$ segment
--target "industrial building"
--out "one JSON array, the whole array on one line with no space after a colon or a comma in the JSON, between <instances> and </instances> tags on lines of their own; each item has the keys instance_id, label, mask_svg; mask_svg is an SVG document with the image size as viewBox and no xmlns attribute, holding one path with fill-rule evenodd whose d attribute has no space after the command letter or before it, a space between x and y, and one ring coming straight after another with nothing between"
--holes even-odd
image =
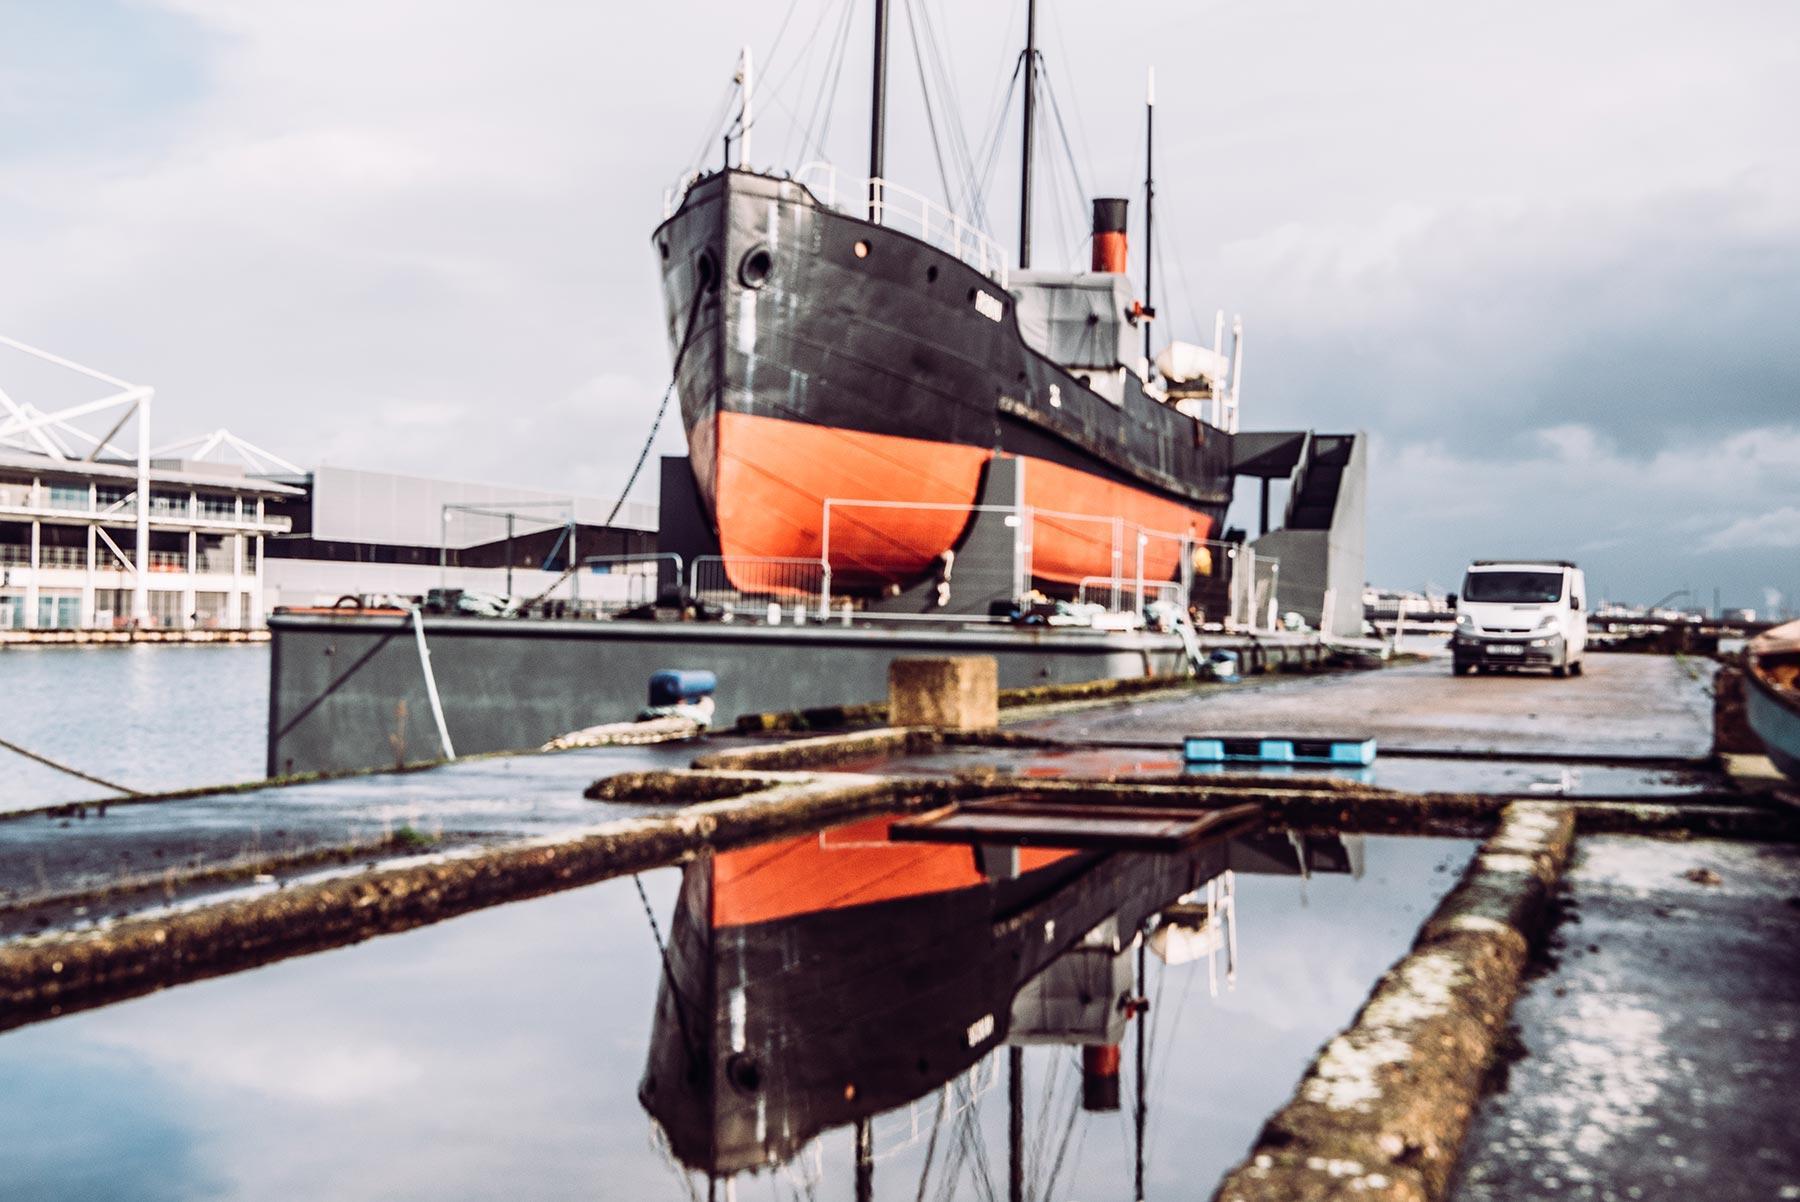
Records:
<instances>
[{"instance_id":1,"label":"industrial building","mask_svg":"<svg viewBox=\"0 0 1800 1202\"><path fill-rule=\"evenodd\" d=\"M136 465L29 454L0 447L0 629L102 628L132 624L169 628L244 628L262 624L267 539L287 532L290 521L267 508L297 492L281 484L249 477L240 466L200 461L154 460L148 468L148 504L142 507L147 536L140 545L138 475Z\"/></svg>"},{"instance_id":2,"label":"industrial building","mask_svg":"<svg viewBox=\"0 0 1800 1202\"><path fill-rule=\"evenodd\" d=\"M352 596L418 596L443 587L530 598L555 587L557 596L577 600L612 594L604 567L655 551L656 506L628 502L613 516L616 501L529 489L321 466L309 473L275 477L291 490L271 507L291 528L270 544L265 572L265 606L318 606ZM597 560L586 573L567 573L570 563Z\"/></svg>"},{"instance_id":3,"label":"industrial building","mask_svg":"<svg viewBox=\"0 0 1800 1202\"><path fill-rule=\"evenodd\" d=\"M15 399L16 377L0 378L0 630L140 628L241 629L259 626L274 607L329 605L344 597L416 597L440 586L529 598L554 589L557 598L623 600L656 585L657 571L642 561L653 551L657 507L542 491L327 467L308 471L223 429L155 449L150 443L152 390L0 335L0 346L19 353L25 366L107 386L101 398L44 406Z\"/></svg>"}]
</instances>

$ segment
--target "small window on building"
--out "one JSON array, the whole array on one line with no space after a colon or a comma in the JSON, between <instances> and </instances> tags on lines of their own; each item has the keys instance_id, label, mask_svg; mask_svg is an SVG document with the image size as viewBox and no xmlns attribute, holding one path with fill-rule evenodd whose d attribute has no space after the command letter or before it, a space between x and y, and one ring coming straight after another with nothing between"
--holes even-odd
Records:
<instances>
[{"instance_id":1,"label":"small window on building","mask_svg":"<svg viewBox=\"0 0 1800 1202\"><path fill-rule=\"evenodd\" d=\"M188 615L183 612L182 604L183 594L177 591L152 590L148 595L149 616L151 625L161 628L176 629L186 626Z\"/></svg>"},{"instance_id":2,"label":"small window on building","mask_svg":"<svg viewBox=\"0 0 1800 1202\"><path fill-rule=\"evenodd\" d=\"M80 593L71 591L55 591L45 590L39 592L38 601L37 628L42 629L76 629L80 624Z\"/></svg>"},{"instance_id":3,"label":"small window on building","mask_svg":"<svg viewBox=\"0 0 1800 1202\"><path fill-rule=\"evenodd\" d=\"M188 494L152 491L150 511L152 515L186 517L189 513Z\"/></svg>"},{"instance_id":4,"label":"small window on building","mask_svg":"<svg viewBox=\"0 0 1800 1202\"><path fill-rule=\"evenodd\" d=\"M204 493L200 493L197 498L199 506L199 517L232 521L237 520L237 500L235 496Z\"/></svg>"},{"instance_id":5,"label":"small window on building","mask_svg":"<svg viewBox=\"0 0 1800 1202\"><path fill-rule=\"evenodd\" d=\"M90 489L86 485L52 484L47 490L47 506L56 509L85 511L89 508L91 499Z\"/></svg>"},{"instance_id":6,"label":"small window on building","mask_svg":"<svg viewBox=\"0 0 1800 1202\"><path fill-rule=\"evenodd\" d=\"M230 575L234 568L234 553L233 536L201 534L197 539L198 561L195 566L195 571L215 575Z\"/></svg>"},{"instance_id":7,"label":"small window on building","mask_svg":"<svg viewBox=\"0 0 1800 1202\"><path fill-rule=\"evenodd\" d=\"M195 625L203 629L222 629L231 624L230 611L227 604L232 594L221 592L195 592Z\"/></svg>"}]
</instances>

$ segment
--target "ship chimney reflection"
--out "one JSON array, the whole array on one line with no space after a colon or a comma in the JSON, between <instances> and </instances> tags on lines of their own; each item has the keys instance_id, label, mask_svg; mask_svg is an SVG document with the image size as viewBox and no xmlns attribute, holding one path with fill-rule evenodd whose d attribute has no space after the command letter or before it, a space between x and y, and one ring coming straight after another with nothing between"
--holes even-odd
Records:
<instances>
[{"instance_id":1,"label":"ship chimney reflection","mask_svg":"<svg viewBox=\"0 0 1800 1202\"><path fill-rule=\"evenodd\" d=\"M1011 1062L1015 1134L1020 1049L1047 1043L1081 1048L1083 1109L1104 1112L1121 1108L1120 1069L1129 1029L1141 1013L1145 954L1176 964L1206 958L1214 990L1229 986L1236 973L1234 873L1360 872L1358 837L1258 834L1217 840L1176 853L1115 853L1028 848L988 849L887 841L888 819L879 817L788 840L701 858L684 867L639 1095L678 1164L715 1180L785 1164L830 1129L854 1127L859 1188L880 1155L879 1131L940 1123L998 1083L1001 1058ZM914 1107L911 1123L870 1122L937 1092L938 1103Z\"/></svg>"}]
</instances>

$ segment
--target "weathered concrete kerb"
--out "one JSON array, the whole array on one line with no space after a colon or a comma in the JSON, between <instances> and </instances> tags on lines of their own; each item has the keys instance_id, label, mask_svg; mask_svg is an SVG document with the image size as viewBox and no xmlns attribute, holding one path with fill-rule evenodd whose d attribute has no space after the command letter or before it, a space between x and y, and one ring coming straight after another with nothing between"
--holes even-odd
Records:
<instances>
[{"instance_id":1,"label":"weathered concrete kerb","mask_svg":"<svg viewBox=\"0 0 1800 1202\"><path fill-rule=\"evenodd\" d=\"M1575 816L1567 806L1522 802L1510 805L1458 885L1425 923L1412 950L1383 977L1352 1024L1323 1048L1290 1101L1269 1120L1247 1160L1224 1178L1214 1202L1305 1202L1342 1198L1435 1201L1444 1197L1483 1083L1498 1047L1527 962L1529 949L1570 853Z\"/></svg>"},{"instance_id":2,"label":"weathered concrete kerb","mask_svg":"<svg viewBox=\"0 0 1800 1202\"><path fill-rule=\"evenodd\" d=\"M572 838L548 838L364 872L187 911L130 919L75 933L17 941L0 947L0 1030L182 983L402 931L491 905L545 894L683 860L705 849L724 849L869 813L904 808L919 790L918 782L837 774L791 777L718 774L708 779L695 802L665 815L607 822Z\"/></svg>"}]
</instances>

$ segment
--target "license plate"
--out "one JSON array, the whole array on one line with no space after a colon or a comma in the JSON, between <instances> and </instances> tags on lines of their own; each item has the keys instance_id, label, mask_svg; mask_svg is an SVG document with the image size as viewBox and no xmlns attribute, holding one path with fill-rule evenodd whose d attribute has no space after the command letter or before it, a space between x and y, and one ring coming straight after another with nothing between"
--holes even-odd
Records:
<instances>
[{"instance_id":1,"label":"license plate","mask_svg":"<svg viewBox=\"0 0 1800 1202\"><path fill-rule=\"evenodd\" d=\"M1489 654L1504 656L1522 656L1524 652L1523 646L1514 644L1498 644L1488 647Z\"/></svg>"}]
</instances>

